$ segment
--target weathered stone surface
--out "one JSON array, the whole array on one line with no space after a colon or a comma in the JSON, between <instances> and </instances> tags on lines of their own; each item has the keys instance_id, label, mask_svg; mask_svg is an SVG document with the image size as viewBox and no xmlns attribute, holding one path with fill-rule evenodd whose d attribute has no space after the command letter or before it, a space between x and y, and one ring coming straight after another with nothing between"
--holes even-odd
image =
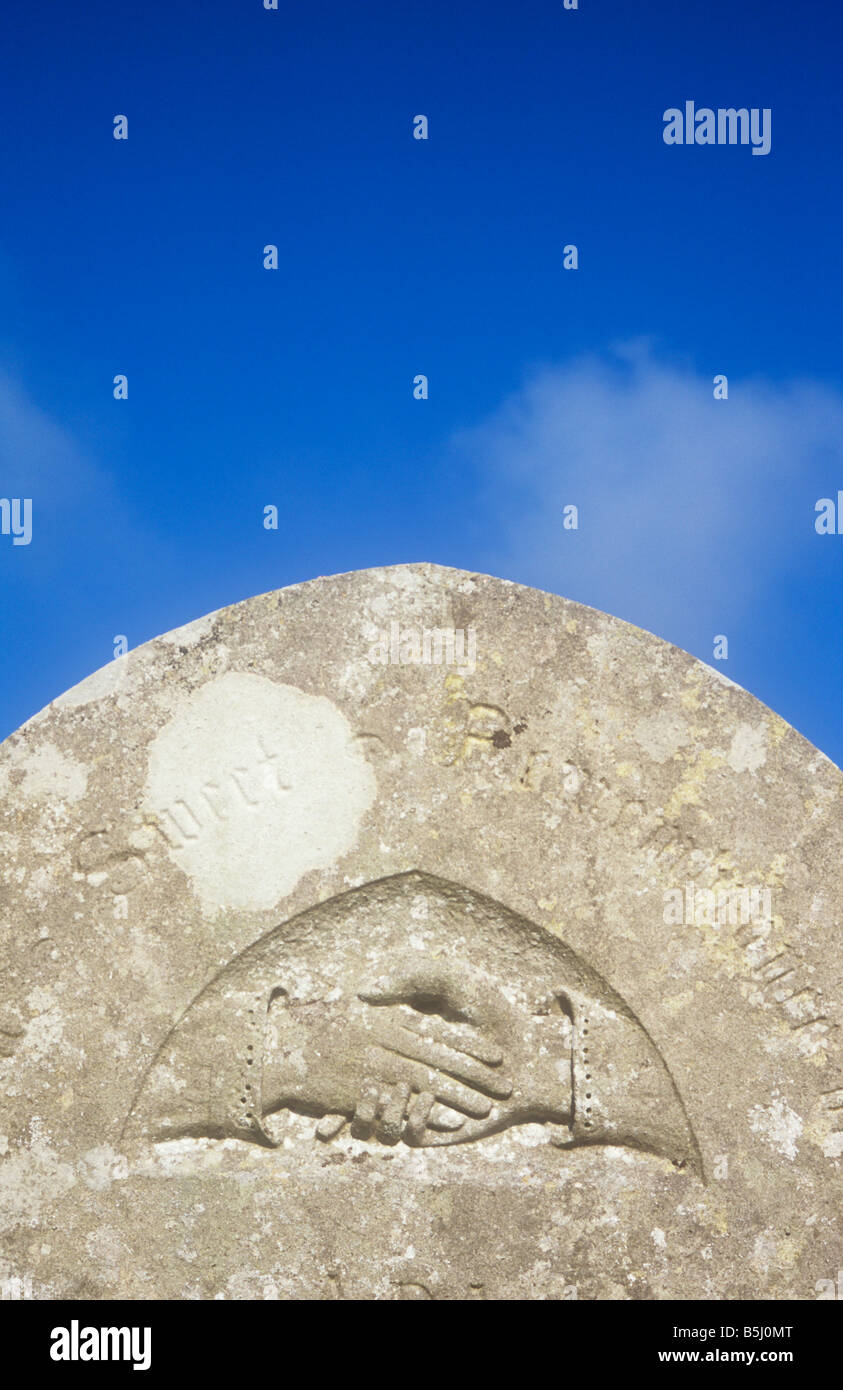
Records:
<instances>
[{"instance_id":1,"label":"weathered stone surface","mask_svg":"<svg viewBox=\"0 0 843 1390\"><path fill-rule=\"evenodd\" d=\"M39 1297L244 1298L816 1298L843 1265L840 1223L843 1099L840 1035L843 878L843 777L777 716L708 667L636 628L559 598L462 571L414 565L318 580L225 609L129 653L51 704L0 749L0 1278Z\"/></svg>"}]
</instances>

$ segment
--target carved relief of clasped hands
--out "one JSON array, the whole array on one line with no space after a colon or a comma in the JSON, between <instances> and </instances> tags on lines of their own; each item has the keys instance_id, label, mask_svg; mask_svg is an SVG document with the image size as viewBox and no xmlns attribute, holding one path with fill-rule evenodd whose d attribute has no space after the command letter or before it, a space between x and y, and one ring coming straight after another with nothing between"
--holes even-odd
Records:
<instances>
[{"instance_id":1,"label":"carved relief of clasped hands","mask_svg":"<svg viewBox=\"0 0 843 1390\"><path fill-rule=\"evenodd\" d=\"M565 1126L571 1122L571 1069L570 1020L552 996L529 1009L510 1003L501 987L464 962L440 960L404 953L383 963L352 997L299 1002L277 990L270 1012L265 1042L262 1085L264 1115L284 1108L320 1117L316 1133L329 1140L350 1120L353 1136L422 1147L471 1141L513 1125L536 1121Z\"/></svg>"}]
</instances>

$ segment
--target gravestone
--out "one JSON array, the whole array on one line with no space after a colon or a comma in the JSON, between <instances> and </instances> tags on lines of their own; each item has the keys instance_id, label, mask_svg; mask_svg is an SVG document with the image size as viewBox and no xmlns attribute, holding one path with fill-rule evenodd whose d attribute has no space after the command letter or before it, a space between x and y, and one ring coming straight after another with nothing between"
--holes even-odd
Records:
<instances>
[{"instance_id":1,"label":"gravestone","mask_svg":"<svg viewBox=\"0 0 843 1390\"><path fill-rule=\"evenodd\" d=\"M113 661L28 722L0 749L0 1282L33 1298L810 1299L829 1296L843 1262L841 1233L843 800L841 772L783 721L716 671L639 629L572 602L497 579L419 564L319 579L215 612Z\"/></svg>"}]
</instances>

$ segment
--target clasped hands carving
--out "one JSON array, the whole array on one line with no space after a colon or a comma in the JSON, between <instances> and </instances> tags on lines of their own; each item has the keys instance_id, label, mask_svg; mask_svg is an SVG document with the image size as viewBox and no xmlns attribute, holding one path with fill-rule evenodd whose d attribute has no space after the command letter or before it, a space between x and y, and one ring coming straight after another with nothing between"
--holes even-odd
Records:
<instances>
[{"instance_id":1,"label":"clasped hands carving","mask_svg":"<svg viewBox=\"0 0 843 1390\"><path fill-rule=\"evenodd\" d=\"M509 1002L504 993L469 965L402 954L400 958L386 961L352 998L299 1003L279 989L273 998L267 1028L262 1082L264 1114L285 1108L321 1117L315 1133L329 1140L350 1120L354 1136L425 1146L467 1142L516 1124L536 1122L567 1126L571 1118L571 1024L558 1000L550 996L532 1011Z\"/></svg>"}]
</instances>

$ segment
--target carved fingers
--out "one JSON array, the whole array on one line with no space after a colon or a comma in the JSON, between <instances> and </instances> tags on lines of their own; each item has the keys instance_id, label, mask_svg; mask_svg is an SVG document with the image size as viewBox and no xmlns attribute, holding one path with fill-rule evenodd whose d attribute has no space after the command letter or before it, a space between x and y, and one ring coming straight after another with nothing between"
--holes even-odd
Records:
<instances>
[{"instance_id":1,"label":"carved fingers","mask_svg":"<svg viewBox=\"0 0 843 1390\"><path fill-rule=\"evenodd\" d=\"M371 1011L369 1065L383 1075L392 1074L392 1079L409 1082L412 1090L418 1093L431 1092L438 1101L468 1117L481 1118L489 1114L493 1101L507 1098L513 1091L513 1080L503 1066L503 1055L496 1043L475 1030L455 1025L438 1016L418 1014L404 1005Z\"/></svg>"},{"instance_id":2,"label":"carved fingers","mask_svg":"<svg viewBox=\"0 0 843 1390\"><path fill-rule=\"evenodd\" d=\"M470 1115L486 1115L490 1107L486 1098L505 1099L512 1093L513 1079L502 1070L503 1055L495 1045L478 1035L466 1037L443 1019L407 1014L402 1009L391 1021L390 1035L382 1040L381 1045L408 1063L418 1063L427 1075L427 1089L434 1091L438 1098ZM413 1069L413 1080L418 1079L420 1072Z\"/></svg>"},{"instance_id":3,"label":"carved fingers","mask_svg":"<svg viewBox=\"0 0 843 1390\"><path fill-rule=\"evenodd\" d=\"M410 1086L402 1081L391 1087L380 1088L373 1084L365 1086L352 1120L352 1134L359 1138L375 1137L384 1144L396 1144L400 1138L410 1094Z\"/></svg>"},{"instance_id":4,"label":"carved fingers","mask_svg":"<svg viewBox=\"0 0 843 1390\"><path fill-rule=\"evenodd\" d=\"M304 1071L297 1083L298 1100L308 1105L325 1104L326 1111L316 1130L320 1138L331 1139L342 1127L341 1113L351 1118L354 1137L373 1137L386 1144L453 1142L480 1126L500 1127L502 1117L514 1104L514 1080L509 1062L519 1055L518 1026L513 1008L480 971L468 964L436 960L405 952L384 962L376 978L368 980L348 1007L319 1020L318 1043L308 1040L303 1049Z\"/></svg>"},{"instance_id":5,"label":"carved fingers","mask_svg":"<svg viewBox=\"0 0 843 1390\"><path fill-rule=\"evenodd\" d=\"M487 1067L500 1067L504 1059L503 1052L496 1042L472 1025L448 1022L435 1016L420 1014L408 1009L402 1011L402 1026L406 1031L415 1033L421 1038L429 1038L451 1051L474 1059Z\"/></svg>"},{"instance_id":6,"label":"carved fingers","mask_svg":"<svg viewBox=\"0 0 843 1390\"><path fill-rule=\"evenodd\" d=\"M409 1143L420 1142L427 1129L444 1132L457 1129L464 1123L464 1116L439 1103L431 1091L414 1092L406 1081L385 1086L369 1082L364 1085L351 1122L351 1132L356 1138L367 1139L374 1138L385 1144L394 1145L402 1138ZM330 1115L322 1118L316 1128L317 1136L325 1140L333 1139L346 1122L346 1115Z\"/></svg>"},{"instance_id":7,"label":"carved fingers","mask_svg":"<svg viewBox=\"0 0 843 1390\"><path fill-rule=\"evenodd\" d=\"M414 1096L411 1101L408 1111L404 1137L406 1142L413 1144L419 1143L430 1120L431 1114L436 1104L434 1095L427 1090ZM457 1117L457 1128L462 1122L462 1117Z\"/></svg>"},{"instance_id":8,"label":"carved fingers","mask_svg":"<svg viewBox=\"0 0 843 1390\"><path fill-rule=\"evenodd\" d=\"M496 1043L467 1025L455 1024L437 1016L419 1015L406 1005L392 1006L369 1014L366 1029L368 1041L364 1056L362 1082L352 1118L352 1133L359 1138L375 1138L384 1144L426 1144L430 1134L453 1135L468 1121L479 1122L489 1116L494 1103L512 1095L513 1081L503 1066L503 1054ZM343 1125L338 1115L323 1116L316 1131L319 1138L332 1139Z\"/></svg>"}]
</instances>

